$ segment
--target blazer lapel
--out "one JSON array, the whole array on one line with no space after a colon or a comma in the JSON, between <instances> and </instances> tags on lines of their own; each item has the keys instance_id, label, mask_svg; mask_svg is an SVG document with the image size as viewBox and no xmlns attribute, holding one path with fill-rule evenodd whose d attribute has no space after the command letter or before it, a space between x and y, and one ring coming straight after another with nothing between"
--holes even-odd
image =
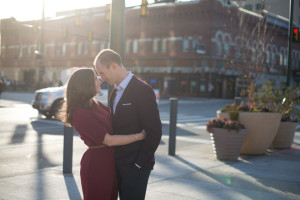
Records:
<instances>
[{"instance_id":1,"label":"blazer lapel","mask_svg":"<svg viewBox=\"0 0 300 200\"><path fill-rule=\"evenodd\" d=\"M126 100L126 95L127 97L130 93L130 92L134 86L135 80L136 82L136 77L133 75L131 79L123 93L116 107L115 114L117 114L118 108L121 104L122 106L122 101L123 103L125 98ZM128 103L127 101L126 103Z\"/></svg>"}]
</instances>

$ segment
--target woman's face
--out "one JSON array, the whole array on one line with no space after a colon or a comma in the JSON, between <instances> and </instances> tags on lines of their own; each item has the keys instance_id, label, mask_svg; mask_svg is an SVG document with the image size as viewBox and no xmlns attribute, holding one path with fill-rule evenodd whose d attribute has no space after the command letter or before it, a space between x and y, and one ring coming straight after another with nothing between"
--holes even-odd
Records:
<instances>
[{"instance_id":1,"label":"woman's face","mask_svg":"<svg viewBox=\"0 0 300 200\"><path fill-rule=\"evenodd\" d=\"M100 86L102 83L100 76L97 77L96 73L94 76L95 82L96 93L99 94L97 93L101 93L101 87Z\"/></svg>"}]
</instances>

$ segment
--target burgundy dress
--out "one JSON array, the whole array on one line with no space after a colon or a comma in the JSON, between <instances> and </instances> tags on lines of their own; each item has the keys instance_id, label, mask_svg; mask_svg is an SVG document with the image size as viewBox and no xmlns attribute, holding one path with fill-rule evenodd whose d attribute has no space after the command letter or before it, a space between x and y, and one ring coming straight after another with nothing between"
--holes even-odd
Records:
<instances>
[{"instance_id":1,"label":"burgundy dress","mask_svg":"<svg viewBox=\"0 0 300 200\"><path fill-rule=\"evenodd\" d=\"M114 147L103 147L105 148L89 149L84 153L81 162L81 167L80 171L82 188L84 197L85 200L117 200L118 196L117 192L118 188L116 170L115 172ZM88 147L101 145L104 139L106 133L113 134L110 113L108 108L99 102L98 101L99 107L95 105L92 109L76 108L74 111L72 118L73 125L80 137Z\"/></svg>"}]
</instances>

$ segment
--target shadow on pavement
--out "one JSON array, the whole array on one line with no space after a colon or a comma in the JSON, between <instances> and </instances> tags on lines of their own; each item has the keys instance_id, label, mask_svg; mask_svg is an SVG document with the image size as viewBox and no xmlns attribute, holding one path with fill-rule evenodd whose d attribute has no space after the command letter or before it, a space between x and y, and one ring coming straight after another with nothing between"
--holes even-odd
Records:
<instances>
[{"instance_id":1,"label":"shadow on pavement","mask_svg":"<svg viewBox=\"0 0 300 200\"><path fill-rule=\"evenodd\" d=\"M66 187L68 192L69 198L69 199L76 200L81 200L82 198L77 185L75 180L72 174L64 174L64 178Z\"/></svg>"},{"instance_id":2,"label":"shadow on pavement","mask_svg":"<svg viewBox=\"0 0 300 200\"><path fill-rule=\"evenodd\" d=\"M242 195L247 196L251 199L261 199L266 192L269 195L276 197L280 196L284 199L292 199L291 195L286 196L287 193L299 194L299 186L296 181L291 188L288 186L292 184L281 183L284 180L280 179L276 180L276 177L268 177L256 175L249 173L249 169L255 171L260 170L258 165L249 158L248 160L235 162L230 161L222 162L221 166L217 166L218 169L209 169L211 172L200 167L181 157L177 156L174 158L181 162L198 171L184 176L183 178L196 181L206 183L203 185L209 185L210 181L207 180L214 180L212 182L218 181L220 188L215 188L212 190L225 189L232 190L236 193L240 193ZM223 199L231 199L232 197L229 192L227 197L225 193L221 193L223 194ZM236 172L232 172L230 169L232 167L238 170L240 170ZM224 170L219 170L224 165ZM199 187L199 184L195 184L195 187ZM215 198L218 198L217 191ZM247 173L246 175L242 173L241 172ZM258 181L262 184L257 184ZM206 177L212 178L208 179ZM226 169L229 169L227 172ZM213 196L215 195L209 194Z\"/></svg>"},{"instance_id":3,"label":"shadow on pavement","mask_svg":"<svg viewBox=\"0 0 300 200\"><path fill-rule=\"evenodd\" d=\"M11 139L11 144L22 143L24 141L25 135L25 134L27 130L28 129L27 124L20 124L16 126L15 129L14 133Z\"/></svg>"}]
</instances>

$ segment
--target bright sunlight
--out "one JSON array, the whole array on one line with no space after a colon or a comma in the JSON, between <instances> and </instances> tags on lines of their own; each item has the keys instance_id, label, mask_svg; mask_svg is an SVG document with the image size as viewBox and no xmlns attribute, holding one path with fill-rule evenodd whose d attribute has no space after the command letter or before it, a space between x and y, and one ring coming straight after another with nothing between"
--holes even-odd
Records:
<instances>
[{"instance_id":1,"label":"bright sunlight","mask_svg":"<svg viewBox=\"0 0 300 200\"><path fill-rule=\"evenodd\" d=\"M0 19L13 17L17 20L22 21L40 19L42 18L42 14L43 0L1 0L0 5ZM86 1L80 0L44 0L45 4L45 17L54 17L57 11L71 10L85 8L103 6L111 2L111 0L84 0ZM141 0L126 0L126 6L131 6L141 4ZM148 4L154 1L152 0L148 0Z\"/></svg>"}]
</instances>

